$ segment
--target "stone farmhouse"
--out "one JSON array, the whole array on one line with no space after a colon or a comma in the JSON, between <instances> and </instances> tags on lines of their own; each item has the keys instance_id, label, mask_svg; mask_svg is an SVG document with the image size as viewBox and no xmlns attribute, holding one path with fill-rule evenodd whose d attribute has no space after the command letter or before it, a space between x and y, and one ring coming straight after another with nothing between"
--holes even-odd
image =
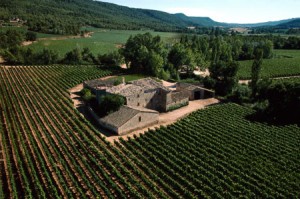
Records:
<instances>
[{"instance_id":1,"label":"stone farmhouse","mask_svg":"<svg viewBox=\"0 0 300 199\"><path fill-rule=\"evenodd\" d=\"M214 97L214 92L195 85L180 83L176 84L176 90L172 90L154 79L150 78L145 78L129 82L127 85L124 80L122 84L115 86L112 81L93 80L84 82L84 87L91 89L99 101L102 95L112 95L117 94L123 96L126 100L126 106L121 107L120 110L105 117L98 120L100 125L120 135L123 135L131 131L145 127L158 122L159 112L166 112L189 104L189 100L193 100Z\"/></svg>"}]
</instances>

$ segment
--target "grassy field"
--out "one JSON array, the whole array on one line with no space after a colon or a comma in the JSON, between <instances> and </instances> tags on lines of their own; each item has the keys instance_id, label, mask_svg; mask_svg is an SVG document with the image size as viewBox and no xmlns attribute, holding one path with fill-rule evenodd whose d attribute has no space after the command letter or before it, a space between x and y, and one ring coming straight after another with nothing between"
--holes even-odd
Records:
<instances>
[{"instance_id":1,"label":"grassy field","mask_svg":"<svg viewBox=\"0 0 300 199\"><path fill-rule=\"evenodd\" d=\"M29 46L33 49L39 51L43 49L43 48L47 48L53 50L58 51L59 55L62 56L67 52L77 47L82 49L88 46L94 55L108 53L117 50L120 46L126 42L130 35L142 34L148 32L149 32L153 35L158 35L165 41L173 41L181 36L177 33L170 33L147 31L138 31L116 30L92 29L87 30L94 32L91 37L85 38L72 38L52 40L53 39L49 38L49 40L42 40L37 42ZM41 36L49 37L52 35L43 34L43 35L39 34L39 39Z\"/></svg>"},{"instance_id":2,"label":"grassy field","mask_svg":"<svg viewBox=\"0 0 300 199\"><path fill-rule=\"evenodd\" d=\"M278 77L291 76L300 75L300 50L274 50L275 55L273 59L267 59L263 60L263 63L261 73L261 77L264 78ZM253 63L253 60L249 60L245 61L241 61L240 64L240 68L238 72L238 76L242 79L250 79L251 77L251 67Z\"/></svg>"}]
</instances>

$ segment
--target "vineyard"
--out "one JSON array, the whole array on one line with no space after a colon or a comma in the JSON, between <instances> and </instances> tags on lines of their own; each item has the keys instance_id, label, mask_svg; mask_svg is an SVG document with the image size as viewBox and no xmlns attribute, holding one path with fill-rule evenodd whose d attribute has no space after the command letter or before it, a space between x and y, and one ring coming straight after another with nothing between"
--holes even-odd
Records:
<instances>
[{"instance_id":1,"label":"vineyard","mask_svg":"<svg viewBox=\"0 0 300 199\"><path fill-rule=\"evenodd\" d=\"M127 141L121 139L113 145L109 142L87 121L74 109L67 90L87 79L93 79L109 75L111 71L105 71L95 66L44 66L0 67L0 198L235 198L239 197L262 198L298 198L300 194L300 128L296 126L288 126L278 127L249 121L245 117L252 113L251 109L233 104L224 104L210 107L194 113L171 126L161 128Z\"/></svg>"},{"instance_id":2,"label":"vineyard","mask_svg":"<svg viewBox=\"0 0 300 199\"><path fill-rule=\"evenodd\" d=\"M275 50L274 54L275 53L277 57L271 59L267 59L263 60L263 62L261 72L261 77L264 78L273 78L278 77L293 76L300 75L300 51L298 50ZM238 72L238 75L240 79L250 79L251 77L251 67L253 63L253 60L248 60L246 61L240 61L240 68Z\"/></svg>"}]
</instances>

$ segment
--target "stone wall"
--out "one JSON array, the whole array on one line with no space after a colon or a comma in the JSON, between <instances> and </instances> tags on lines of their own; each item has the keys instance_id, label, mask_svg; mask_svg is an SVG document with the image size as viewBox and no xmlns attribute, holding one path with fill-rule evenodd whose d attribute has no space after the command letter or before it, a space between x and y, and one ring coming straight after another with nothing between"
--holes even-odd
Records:
<instances>
[{"instance_id":1,"label":"stone wall","mask_svg":"<svg viewBox=\"0 0 300 199\"><path fill-rule=\"evenodd\" d=\"M140 112L123 125L124 126L119 127L118 132L119 135L124 135L131 132L132 131L143 128L149 126L153 124L157 124L159 120L159 113L141 112Z\"/></svg>"},{"instance_id":2,"label":"stone wall","mask_svg":"<svg viewBox=\"0 0 300 199\"><path fill-rule=\"evenodd\" d=\"M147 101L146 99L147 106L146 104L146 108L156 110L160 112L161 112L165 111L166 101L166 96L168 93L168 92L161 89L155 89L157 90L148 91L147 90L145 94Z\"/></svg>"},{"instance_id":3,"label":"stone wall","mask_svg":"<svg viewBox=\"0 0 300 199\"><path fill-rule=\"evenodd\" d=\"M137 93L133 95L129 96L126 97L126 101L128 106L146 107L145 96L144 92L142 92L144 91Z\"/></svg>"},{"instance_id":4,"label":"stone wall","mask_svg":"<svg viewBox=\"0 0 300 199\"><path fill-rule=\"evenodd\" d=\"M168 111L171 107L178 106L185 104L187 105L189 102L189 98L187 94L185 93L187 92L171 92L166 95L166 102L165 111Z\"/></svg>"}]
</instances>

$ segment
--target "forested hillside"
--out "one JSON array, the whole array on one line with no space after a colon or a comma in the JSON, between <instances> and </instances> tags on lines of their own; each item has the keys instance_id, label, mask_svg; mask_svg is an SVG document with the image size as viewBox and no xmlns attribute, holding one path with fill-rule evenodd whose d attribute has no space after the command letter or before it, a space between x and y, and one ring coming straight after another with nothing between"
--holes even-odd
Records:
<instances>
[{"instance_id":1,"label":"forested hillside","mask_svg":"<svg viewBox=\"0 0 300 199\"><path fill-rule=\"evenodd\" d=\"M283 23L276 26L279 28L287 29L290 28L299 28L300 26L300 18L296 18L298 19L294 19L285 23Z\"/></svg>"},{"instance_id":2,"label":"forested hillside","mask_svg":"<svg viewBox=\"0 0 300 199\"><path fill-rule=\"evenodd\" d=\"M135 9L108 3L98 1L86 0L29 0L25 1L19 0L1 0L0 5L0 20L7 22L15 18L21 19L28 26L30 30L40 32L62 34L71 34L78 33L81 26L86 25L97 27L119 29L151 29L163 31L171 31L183 29L189 26L214 26L219 24L208 18L199 18L196 20L189 20L189 17L175 15L159 11L140 9Z\"/></svg>"}]
</instances>

